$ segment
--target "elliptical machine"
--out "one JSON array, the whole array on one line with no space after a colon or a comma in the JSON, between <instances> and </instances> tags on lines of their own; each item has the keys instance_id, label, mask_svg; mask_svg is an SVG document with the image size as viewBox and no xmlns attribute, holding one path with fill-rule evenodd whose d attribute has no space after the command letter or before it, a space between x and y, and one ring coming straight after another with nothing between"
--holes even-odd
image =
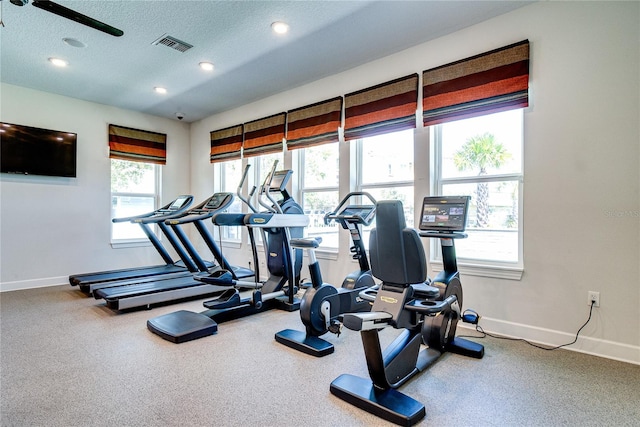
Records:
<instances>
[{"instance_id":1,"label":"elliptical machine","mask_svg":"<svg viewBox=\"0 0 640 427\"><path fill-rule=\"evenodd\" d=\"M419 235L414 229L406 228L402 204L398 201L382 201L377 204L377 228L372 230L369 248L373 275L383 281L378 291L364 290L362 296L373 301L372 312L345 314L343 318L344 326L351 330L360 331L370 378L366 379L347 374L341 375L332 382L330 388L331 393L344 400L375 415L400 425L414 425L426 415L425 405L396 390L411 378L431 366L446 351L481 359L484 354L484 346L455 336L457 320L473 322L478 320L461 316L462 289L456 262L454 239L468 237L464 233L469 197L426 197L423 202ZM444 268L429 285L425 284L427 265L420 237L437 238L441 241ZM384 352L380 346L379 331L388 326L403 330Z\"/></svg>"},{"instance_id":2,"label":"elliptical machine","mask_svg":"<svg viewBox=\"0 0 640 427\"><path fill-rule=\"evenodd\" d=\"M239 218L246 227L262 229L266 235L264 243L267 247L267 266L270 274L266 281L262 282L256 277L254 281L235 279L229 271L219 270L209 274L196 275L193 279L211 285L215 285L224 291L218 298L202 303L207 310L201 313L182 310L156 317L147 321L147 326L150 331L171 342L181 343L217 333L218 323L254 314L274 308L292 311L299 309L299 300L295 297L302 261L302 253L298 250L292 250L290 243L291 236L302 237L304 227L308 225L309 219L287 191L286 186L293 172L289 170L275 171L277 161L259 191L257 201L271 212L243 214L218 214L211 219L216 224L236 225ZM253 289L251 296L247 298L241 298L240 289ZM264 196L269 202L260 200Z\"/></svg>"},{"instance_id":3,"label":"elliptical machine","mask_svg":"<svg viewBox=\"0 0 640 427\"><path fill-rule=\"evenodd\" d=\"M350 248L353 258L359 261L359 269L349 274L344 280L340 289L323 282L320 267L315 256L315 251L321 242L321 238L292 239L291 244L292 248L307 249L309 258L309 270L312 286L305 291L300 304L300 316L306 332L288 329L275 333L276 341L289 347L317 357L321 357L333 353L334 345L319 337L329 332L339 335L341 330L340 316L345 313L369 311L372 305L359 296L360 290L375 286L366 253L366 249L362 241L362 226L369 226L375 217L376 201L368 192L353 192L345 196L334 211L326 214L324 218L325 225L336 220L344 229L349 230L353 244ZM352 198L367 196L369 204L349 204Z\"/></svg>"}]
</instances>

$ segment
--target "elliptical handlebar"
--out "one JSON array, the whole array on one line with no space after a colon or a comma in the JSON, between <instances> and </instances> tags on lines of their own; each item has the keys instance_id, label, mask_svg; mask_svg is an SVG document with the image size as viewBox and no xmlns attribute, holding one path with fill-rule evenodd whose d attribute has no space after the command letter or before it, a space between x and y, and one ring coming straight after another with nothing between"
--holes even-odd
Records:
<instances>
[{"instance_id":1,"label":"elliptical handlebar","mask_svg":"<svg viewBox=\"0 0 640 427\"><path fill-rule=\"evenodd\" d=\"M257 212L256 207L251 203L251 199L255 192L255 185L249 193L248 197L244 197L242 194L242 189L247 178L249 169L250 169L251 165L247 164L245 168L240 182L237 188L236 194L239 199L249 207L252 212Z\"/></svg>"},{"instance_id":2,"label":"elliptical handlebar","mask_svg":"<svg viewBox=\"0 0 640 427\"><path fill-rule=\"evenodd\" d=\"M260 186L258 196L258 203L265 208L270 212L277 213L283 213L279 206L277 202L270 196L269 191L270 186L273 179L278 162L278 160L275 160L272 167L270 173L266 176L262 185ZM265 193L267 198L272 204L271 206L264 202L262 198Z\"/></svg>"}]
</instances>

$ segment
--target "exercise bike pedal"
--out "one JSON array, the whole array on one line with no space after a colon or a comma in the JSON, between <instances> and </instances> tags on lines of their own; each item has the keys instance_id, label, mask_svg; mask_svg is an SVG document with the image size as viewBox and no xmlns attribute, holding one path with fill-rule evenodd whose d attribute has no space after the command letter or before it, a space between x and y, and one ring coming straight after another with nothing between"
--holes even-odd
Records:
<instances>
[{"instance_id":1,"label":"exercise bike pedal","mask_svg":"<svg viewBox=\"0 0 640 427\"><path fill-rule=\"evenodd\" d=\"M341 333L342 329L342 323L341 323L337 321L332 321L328 328L328 331L334 334L339 337Z\"/></svg>"},{"instance_id":2,"label":"exercise bike pedal","mask_svg":"<svg viewBox=\"0 0 640 427\"><path fill-rule=\"evenodd\" d=\"M228 289L223 292L219 297L213 300L207 301L203 303L204 307L211 309L222 309L234 307L240 305L240 296L239 292L235 289Z\"/></svg>"}]
</instances>

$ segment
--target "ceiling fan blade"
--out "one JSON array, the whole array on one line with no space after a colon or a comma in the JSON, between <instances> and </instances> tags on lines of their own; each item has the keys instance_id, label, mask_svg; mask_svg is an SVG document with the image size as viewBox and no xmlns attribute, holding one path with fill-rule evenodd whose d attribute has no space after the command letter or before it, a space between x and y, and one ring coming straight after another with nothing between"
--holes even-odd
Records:
<instances>
[{"instance_id":1,"label":"ceiling fan blade","mask_svg":"<svg viewBox=\"0 0 640 427\"><path fill-rule=\"evenodd\" d=\"M32 4L36 7L58 15L98 30L114 36L119 37L124 34L122 30L116 28L70 9L53 2L54 1L37 0L33 0Z\"/></svg>"}]
</instances>

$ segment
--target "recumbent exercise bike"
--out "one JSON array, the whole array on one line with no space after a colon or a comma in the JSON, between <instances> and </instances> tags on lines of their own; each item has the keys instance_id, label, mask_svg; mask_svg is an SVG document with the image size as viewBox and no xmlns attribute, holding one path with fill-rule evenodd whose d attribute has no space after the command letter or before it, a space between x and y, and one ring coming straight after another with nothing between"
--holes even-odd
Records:
<instances>
[{"instance_id":1,"label":"recumbent exercise bike","mask_svg":"<svg viewBox=\"0 0 640 427\"><path fill-rule=\"evenodd\" d=\"M379 289L362 291L363 298L373 300L372 312L366 313L350 313L343 316L344 326L351 330L360 331L370 380L343 373L331 383L330 390L337 397L386 420L402 425L414 425L426 415L424 404L396 390L411 378L426 369L446 351L482 359L484 346L455 336L458 319L477 324L477 318L462 315L462 289L455 254L454 239L468 237L464 233L469 201L469 197L426 197L423 202L420 226L422 233L406 227L402 203L398 201L382 201L377 203L377 227L371 232L369 249L373 276L383 281ZM441 239L443 270L428 284L424 283L427 277L427 265L420 237ZM388 326L403 330L383 352L378 332Z\"/></svg>"}]
</instances>

